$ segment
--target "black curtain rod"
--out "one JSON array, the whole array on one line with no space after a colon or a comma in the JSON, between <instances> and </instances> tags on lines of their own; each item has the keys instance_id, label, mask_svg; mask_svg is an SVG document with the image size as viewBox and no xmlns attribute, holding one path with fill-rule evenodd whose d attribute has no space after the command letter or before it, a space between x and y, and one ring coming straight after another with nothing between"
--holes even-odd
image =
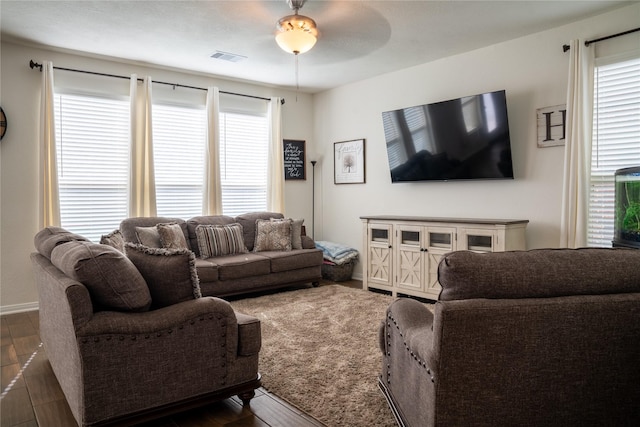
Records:
<instances>
[{"instance_id":1,"label":"black curtain rod","mask_svg":"<svg viewBox=\"0 0 640 427\"><path fill-rule=\"evenodd\" d=\"M118 75L103 73L67 68L54 66L53 68L56 70L75 72L93 75L109 77L130 80L130 77ZM175 89L177 87L199 90L205 91L208 89L199 87L179 84L159 81L152 81L152 83L171 86ZM270 101L270 98L255 96L219 90L220 93L262 100ZM29 65L31 69L37 68L42 72L42 64L37 63L32 60L31 59ZM285 100L283 97L280 102L282 106L285 104ZM137 78L138 81L142 82L143 78Z\"/></svg>"},{"instance_id":2,"label":"black curtain rod","mask_svg":"<svg viewBox=\"0 0 640 427\"><path fill-rule=\"evenodd\" d=\"M617 37L640 31L640 27L634 29L611 35L599 38L593 40L589 40L585 41L585 46L589 46L590 44L595 43ZM563 52L568 52L566 51L570 50L570 46L564 43L563 48Z\"/></svg>"}]
</instances>

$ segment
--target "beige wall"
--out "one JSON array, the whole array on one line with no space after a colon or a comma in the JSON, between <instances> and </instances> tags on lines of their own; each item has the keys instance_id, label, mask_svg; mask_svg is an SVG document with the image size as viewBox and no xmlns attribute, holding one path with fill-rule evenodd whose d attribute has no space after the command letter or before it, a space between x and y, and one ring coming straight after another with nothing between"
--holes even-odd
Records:
<instances>
[{"instance_id":1,"label":"beige wall","mask_svg":"<svg viewBox=\"0 0 640 427\"><path fill-rule=\"evenodd\" d=\"M283 138L305 140L310 151L313 147L312 96L308 94L296 94L291 91L169 70L145 67L138 65L45 50L2 42L1 49L0 102L8 117L8 131L0 145L0 307L3 312L34 308L37 298L28 255L33 251L33 236L38 230L38 125L41 73L30 69L28 64L31 59L37 61L50 60L57 66L129 76L132 72L142 76L150 75L156 81L172 82L200 87L217 86L222 90L265 97L278 96L287 99L283 109ZM286 181L286 214L291 217L304 218L309 224L311 220L311 179L304 181ZM98 92L121 90L127 91L128 81L56 71L56 82L67 87L80 85L86 89ZM160 96L168 89L154 86L154 93ZM203 96L204 92L195 91L191 96Z\"/></svg>"},{"instance_id":2,"label":"beige wall","mask_svg":"<svg viewBox=\"0 0 640 427\"><path fill-rule=\"evenodd\" d=\"M566 103L569 54L562 51L562 45L576 38L592 39L635 28L640 20L640 5L636 4L607 14L536 34L330 90L315 96L315 139L319 145L318 183L316 188L318 207L317 239L340 242L362 251L362 231L359 217L363 215L392 214L442 217L528 219L527 248L557 247L559 243L564 147L538 148L536 140L536 109ZM382 125L381 112L501 89L506 89L515 176L514 181L440 182L391 184ZM350 185L333 185L333 142L366 138L366 184ZM640 32L597 44L596 53L600 56L640 47ZM359 263L355 272L356 277L361 277L362 267Z\"/></svg>"}]
</instances>

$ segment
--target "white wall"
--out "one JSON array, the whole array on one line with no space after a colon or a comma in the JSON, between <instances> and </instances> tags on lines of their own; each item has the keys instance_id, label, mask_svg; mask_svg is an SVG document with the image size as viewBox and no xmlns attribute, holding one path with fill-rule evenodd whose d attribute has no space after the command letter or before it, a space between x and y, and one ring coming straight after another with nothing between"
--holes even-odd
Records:
<instances>
[{"instance_id":1,"label":"white wall","mask_svg":"<svg viewBox=\"0 0 640 427\"><path fill-rule=\"evenodd\" d=\"M389 214L442 217L528 219L527 248L558 247L559 241L564 147L536 148L536 109L566 103L569 54L563 53L562 45L576 38L592 39L635 28L640 20L640 5L636 4L603 15L547 31L330 90L314 96L315 138L318 144L316 231L316 239L339 242L357 248L362 254L362 227L359 217L365 215ZM382 125L381 112L501 89L506 89L515 177L514 181L444 182L391 184ZM366 184L333 185L333 142L366 138ZM637 33L596 44L596 56L639 48L640 37ZM363 267L357 264L355 277L361 277Z\"/></svg>"},{"instance_id":2,"label":"white wall","mask_svg":"<svg viewBox=\"0 0 640 427\"><path fill-rule=\"evenodd\" d=\"M56 66L129 76L132 72L141 76L151 76L154 80L202 87L217 86L222 90L265 97L278 96L287 99L283 109L283 137L287 139L307 140L307 150L313 151L312 95L306 94L296 94L290 91L172 70L145 67L138 64L117 62L103 58L87 57L24 46L5 42L1 46L0 102L8 118L8 131L0 145L0 306L3 312L34 308L37 301L37 296L28 255L33 251L33 237L38 230L38 126L41 73L29 68L29 61L51 60ZM286 206L286 215L311 221L311 178L304 181L287 181L285 190ZM97 92L118 87L127 91L128 81L57 71L55 76L60 85L71 86L79 85ZM154 86L154 92L159 96L168 91L166 87ZM204 92L194 91L193 96L202 96L204 104ZM308 178L312 166L308 164Z\"/></svg>"}]
</instances>

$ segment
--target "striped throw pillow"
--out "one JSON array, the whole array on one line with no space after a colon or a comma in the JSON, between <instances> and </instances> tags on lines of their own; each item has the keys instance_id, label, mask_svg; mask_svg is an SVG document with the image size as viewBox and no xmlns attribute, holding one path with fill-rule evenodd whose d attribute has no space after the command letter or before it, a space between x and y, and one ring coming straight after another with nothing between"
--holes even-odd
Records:
<instances>
[{"instance_id":1,"label":"striped throw pillow","mask_svg":"<svg viewBox=\"0 0 640 427\"><path fill-rule=\"evenodd\" d=\"M225 255L247 253L248 251L245 245L243 235L243 229L240 224L235 223L228 225L198 225L196 228L196 236L201 258L208 258Z\"/></svg>"}]
</instances>

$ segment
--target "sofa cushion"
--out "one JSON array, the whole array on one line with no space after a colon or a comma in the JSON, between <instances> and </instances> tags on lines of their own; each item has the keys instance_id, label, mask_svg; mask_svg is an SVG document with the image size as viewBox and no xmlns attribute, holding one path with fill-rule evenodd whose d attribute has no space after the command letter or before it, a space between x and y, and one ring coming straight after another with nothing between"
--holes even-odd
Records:
<instances>
[{"instance_id":1,"label":"sofa cushion","mask_svg":"<svg viewBox=\"0 0 640 427\"><path fill-rule=\"evenodd\" d=\"M247 252L244 241L242 227L238 223L227 225L200 225L196 227L196 233L199 251L201 258L208 258L236 254L241 254Z\"/></svg>"},{"instance_id":2,"label":"sofa cushion","mask_svg":"<svg viewBox=\"0 0 640 427\"><path fill-rule=\"evenodd\" d=\"M143 277L130 260L122 253L113 247L84 241L73 241L65 243L54 248L51 254L51 262L66 275L84 284L89 291L92 301L98 310L129 311L147 311L151 304L151 295Z\"/></svg>"},{"instance_id":3,"label":"sofa cushion","mask_svg":"<svg viewBox=\"0 0 640 427\"><path fill-rule=\"evenodd\" d=\"M161 223L156 225L162 247L170 249L189 249L187 241L180 224L174 223Z\"/></svg>"},{"instance_id":4,"label":"sofa cushion","mask_svg":"<svg viewBox=\"0 0 640 427\"><path fill-rule=\"evenodd\" d=\"M118 229L106 235L102 235L99 243L113 247L123 253L125 252L125 242L124 238Z\"/></svg>"},{"instance_id":5,"label":"sofa cushion","mask_svg":"<svg viewBox=\"0 0 640 427\"><path fill-rule=\"evenodd\" d=\"M271 212L253 212L237 216L234 220L243 226L245 245L249 251L253 251L255 242L254 241L256 234L256 221L260 219L265 220L269 220L272 218L281 219L284 217L281 213Z\"/></svg>"},{"instance_id":6,"label":"sofa cushion","mask_svg":"<svg viewBox=\"0 0 640 427\"><path fill-rule=\"evenodd\" d=\"M37 233L34 238L34 246L39 253L49 259L51 259L51 253L56 246L73 241L89 241L89 239L77 234L72 233L63 228L51 226L44 228Z\"/></svg>"},{"instance_id":7,"label":"sofa cushion","mask_svg":"<svg viewBox=\"0 0 640 427\"><path fill-rule=\"evenodd\" d=\"M271 272L275 273L310 267L316 267L322 265L323 259L323 253L320 249L310 250L275 251L265 252L260 252L260 255L267 257L271 260Z\"/></svg>"},{"instance_id":8,"label":"sofa cushion","mask_svg":"<svg viewBox=\"0 0 640 427\"><path fill-rule=\"evenodd\" d=\"M146 281L151 296L153 308L159 308L201 297L198 277L195 265L195 255L190 250L186 249L150 248L139 244L127 243L127 255L140 272Z\"/></svg>"},{"instance_id":9,"label":"sofa cushion","mask_svg":"<svg viewBox=\"0 0 640 427\"><path fill-rule=\"evenodd\" d=\"M240 254L218 257L213 260L218 266L218 274L219 280L228 280L268 274L271 273L270 260L266 257L251 253Z\"/></svg>"},{"instance_id":10,"label":"sofa cushion","mask_svg":"<svg viewBox=\"0 0 640 427\"><path fill-rule=\"evenodd\" d=\"M233 217L222 215L209 215L207 216L199 216L189 219L186 223L188 240L191 248L196 254L197 258L201 256L198 247L196 229L198 225L229 225L237 222Z\"/></svg>"},{"instance_id":11,"label":"sofa cushion","mask_svg":"<svg viewBox=\"0 0 640 427\"><path fill-rule=\"evenodd\" d=\"M442 287L439 300L454 300L480 298L539 298L575 295L593 295L632 292L640 292L640 251L631 249L614 248L583 248L579 249L543 249L489 253L476 253L468 251L453 252L444 256L438 267L438 279ZM612 277L611 271L617 272Z\"/></svg>"},{"instance_id":12,"label":"sofa cushion","mask_svg":"<svg viewBox=\"0 0 640 427\"><path fill-rule=\"evenodd\" d=\"M198 276L201 283L211 282L215 282L219 279L218 274L218 266L212 259L208 259L196 258L195 264Z\"/></svg>"},{"instance_id":13,"label":"sofa cushion","mask_svg":"<svg viewBox=\"0 0 640 427\"><path fill-rule=\"evenodd\" d=\"M276 221L270 220L256 220L256 232L255 243L253 251L255 252L268 251L291 251L291 220L280 220Z\"/></svg>"}]
</instances>

